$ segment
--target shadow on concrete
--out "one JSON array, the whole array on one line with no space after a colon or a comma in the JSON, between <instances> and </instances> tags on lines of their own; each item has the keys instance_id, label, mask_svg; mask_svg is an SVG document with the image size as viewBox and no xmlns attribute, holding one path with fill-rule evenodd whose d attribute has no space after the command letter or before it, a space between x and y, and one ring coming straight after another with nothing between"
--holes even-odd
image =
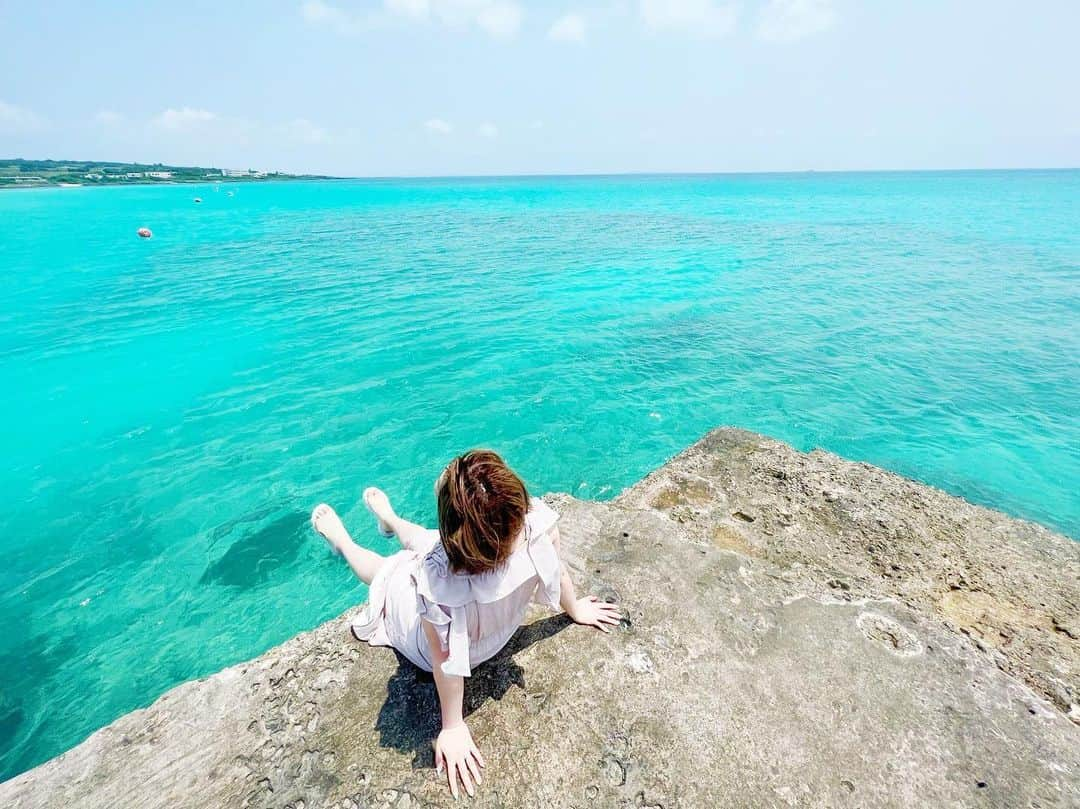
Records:
<instances>
[{"instance_id":1,"label":"shadow on concrete","mask_svg":"<svg viewBox=\"0 0 1080 809\"><path fill-rule=\"evenodd\" d=\"M387 684L387 698L380 711L375 726L380 736L380 745L413 755L413 769L430 768L435 765L431 743L440 730L440 712L437 692L432 675L420 669L395 651L398 658L398 668ZM524 672L514 660L514 655L535 643L554 636L573 623L565 613L539 620L519 628L504 648L494 657L478 666L466 681L464 711L466 718L490 699L501 700L513 686L525 690Z\"/></svg>"}]
</instances>

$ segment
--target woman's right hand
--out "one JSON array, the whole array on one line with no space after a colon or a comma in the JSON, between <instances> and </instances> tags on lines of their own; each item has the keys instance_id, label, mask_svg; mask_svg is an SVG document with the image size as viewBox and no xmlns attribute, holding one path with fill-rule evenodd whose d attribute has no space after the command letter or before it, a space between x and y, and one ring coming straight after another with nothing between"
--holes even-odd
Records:
<instances>
[{"instance_id":1,"label":"woman's right hand","mask_svg":"<svg viewBox=\"0 0 1080 809\"><path fill-rule=\"evenodd\" d=\"M463 722L458 725L443 729L439 734L434 745L436 767L439 774L445 770L453 798L458 799L458 778L471 798L475 793L473 783L482 784L481 770L485 765L483 758L473 740L467 725Z\"/></svg>"}]
</instances>

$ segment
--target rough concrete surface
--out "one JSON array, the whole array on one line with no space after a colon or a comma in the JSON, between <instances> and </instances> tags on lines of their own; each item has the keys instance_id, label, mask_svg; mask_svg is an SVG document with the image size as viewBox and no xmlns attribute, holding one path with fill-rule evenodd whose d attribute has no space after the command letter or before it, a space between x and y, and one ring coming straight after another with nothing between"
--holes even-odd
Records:
<instances>
[{"instance_id":1,"label":"rough concrete surface","mask_svg":"<svg viewBox=\"0 0 1080 809\"><path fill-rule=\"evenodd\" d=\"M477 668L466 689L468 721L488 763L477 807L985 806L1008 807L1080 806L1080 544L891 474L822 452L805 453L745 431L721 428L609 503L582 502L560 494L549 498L562 513L563 544L581 590L620 601L629 616L610 636L569 624L565 616L536 616L497 658ZM169 691L150 707L122 717L65 754L0 786L0 807L289 807L294 809L445 806L454 803L431 767L438 712L433 681L389 650L369 648L349 639L348 613L251 661Z\"/></svg>"}]
</instances>

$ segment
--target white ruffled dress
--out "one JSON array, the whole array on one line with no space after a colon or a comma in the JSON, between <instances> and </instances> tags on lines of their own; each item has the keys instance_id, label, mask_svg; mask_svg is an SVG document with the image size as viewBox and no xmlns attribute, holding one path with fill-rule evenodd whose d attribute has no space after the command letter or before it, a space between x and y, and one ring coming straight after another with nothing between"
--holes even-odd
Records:
<instances>
[{"instance_id":1,"label":"white ruffled dress","mask_svg":"<svg viewBox=\"0 0 1080 809\"><path fill-rule=\"evenodd\" d=\"M432 671L427 640L420 621L425 618L437 631L443 650L449 653L442 670L448 675L470 676L472 668L500 652L520 625L530 603L539 603L555 609L559 608L561 565L550 535L559 515L539 498L531 498L523 533L513 553L499 569L476 575L453 573L437 530L429 530L426 547L406 549L389 556L371 583L368 603L352 625L354 635L372 645L393 647L421 669Z\"/></svg>"}]
</instances>

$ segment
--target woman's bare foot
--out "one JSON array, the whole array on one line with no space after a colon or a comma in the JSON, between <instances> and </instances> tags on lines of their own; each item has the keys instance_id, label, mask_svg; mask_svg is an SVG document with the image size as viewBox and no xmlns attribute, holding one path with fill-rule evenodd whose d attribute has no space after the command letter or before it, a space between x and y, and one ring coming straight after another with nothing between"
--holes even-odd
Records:
<instances>
[{"instance_id":1,"label":"woman's bare foot","mask_svg":"<svg viewBox=\"0 0 1080 809\"><path fill-rule=\"evenodd\" d=\"M312 511L311 522L313 527L327 541L334 553L340 555L342 545L352 541L350 536L338 515L329 505L324 503L319 505Z\"/></svg>"},{"instance_id":2,"label":"woman's bare foot","mask_svg":"<svg viewBox=\"0 0 1080 809\"><path fill-rule=\"evenodd\" d=\"M366 507L378 521L378 528L381 534L387 538L396 535L392 525L397 516L390 504L388 497L384 492L376 487L367 487L362 494L362 498Z\"/></svg>"}]
</instances>

